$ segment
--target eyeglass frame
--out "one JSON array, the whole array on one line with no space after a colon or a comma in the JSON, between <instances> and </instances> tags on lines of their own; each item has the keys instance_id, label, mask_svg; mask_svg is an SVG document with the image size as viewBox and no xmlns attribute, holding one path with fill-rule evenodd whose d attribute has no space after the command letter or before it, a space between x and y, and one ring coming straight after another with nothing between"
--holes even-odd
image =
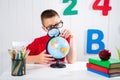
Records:
<instances>
[{"instance_id":1,"label":"eyeglass frame","mask_svg":"<svg viewBox=\"0 0 120 80\"><path fill-rule=\"evenodd\" d=\"M55 25L51 25L47 27L43 26L48 30L54 27L58 28L62 28L63 26L63 21L61 19L60 22L56 23ZM60 24L61 22L62 26L60 27L55 26Z\"/></svg>"}]
</instances>

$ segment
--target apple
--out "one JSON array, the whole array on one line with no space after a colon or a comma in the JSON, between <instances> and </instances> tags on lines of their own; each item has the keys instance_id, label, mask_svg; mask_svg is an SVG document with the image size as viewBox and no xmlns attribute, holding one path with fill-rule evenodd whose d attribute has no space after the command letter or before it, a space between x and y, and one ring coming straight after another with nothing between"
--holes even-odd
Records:
<instances>
[{"instance_id":1,"label":"apple","mask_svg":"<svg viewBox=\"0 0 120 80\"><path fill-rule=\"evenodd\" d=\"M100 59L105 61L110 59L111 55L111 51L110 53L109 50L103 49L105 50L101 50L99 53L99 55Z\"/></svg>"}]
</instances>

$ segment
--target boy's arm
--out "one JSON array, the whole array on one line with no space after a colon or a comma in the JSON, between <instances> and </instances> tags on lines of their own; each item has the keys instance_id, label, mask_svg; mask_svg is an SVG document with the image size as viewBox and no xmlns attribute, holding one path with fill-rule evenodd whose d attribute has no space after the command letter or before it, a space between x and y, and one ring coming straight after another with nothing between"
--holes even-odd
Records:
<instances>
[{"instance_id":1,"label":"boy's arm","mask_svg":"<svg viewBox=\"0 0 120 80\"><path fill-rule=\"evenodd\" d=\"M52 56L46 53L46 50L43 50L40 54L36 55L28 55L26 59L26 62L29 63L34 63L43 64L47 64L53 61L55 59L53 58L52 57Z\"/></svg>"},{"instance_id":2,"label":"boy's arm","mask_svg":"<svg viewBox=\"0 0 120 80\"><path fill-rule=\"evenodd\" d=\"M71 37L70 40L70 50L67 56L66 57L67 62L71 64L75 62L76 60L76 49L74 39L74 37Z\"/></svg>"},{"instance_id":3,"label":"boy's arm","mask_svg":"<svg viewBox=\"0 0 120 80\"><path fill-rule=\"evenodd\" d=\"M29 54L26 58L26 63L32 63L37 62L37 56L35 55L29 56Z\"/></svg>"},{"instance_id":4,"label":"boy's arm","mask_svg":"<svg viewBox=\"0 0 120 80\"><path fill-rule=\"evenodd\" d=\"M75 62L76 58L76 49L74 40L74 36L72 32L68 29L63 29L61 32L60 36L65 38L67 38L65 39L70 38L70 50L67 56L66 57L67 62L72 64L73 63Z\"/></svg>"}]
</instances>

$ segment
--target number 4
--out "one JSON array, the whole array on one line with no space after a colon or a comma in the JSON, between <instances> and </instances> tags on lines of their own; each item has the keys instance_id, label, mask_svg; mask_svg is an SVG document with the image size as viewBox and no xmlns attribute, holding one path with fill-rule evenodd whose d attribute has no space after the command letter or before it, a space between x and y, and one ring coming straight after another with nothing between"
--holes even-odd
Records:
<instances>
[{"instance_id":1,"label":"number 4","mask_svg":"<svg viewBox=\"0 0 120 80\"><path fill-rule=\"evenodd\" d=\"M93 5L94 6L92 6L94 10L102 10L102 14L103 16L107 16L108 15L108 11L112 10L111 9L111 6L109 6L109 1L111 0L104 0L104 2L103 6L97 5L99 4L101 0L96 0Z\"/></svg>"}]
</instances>

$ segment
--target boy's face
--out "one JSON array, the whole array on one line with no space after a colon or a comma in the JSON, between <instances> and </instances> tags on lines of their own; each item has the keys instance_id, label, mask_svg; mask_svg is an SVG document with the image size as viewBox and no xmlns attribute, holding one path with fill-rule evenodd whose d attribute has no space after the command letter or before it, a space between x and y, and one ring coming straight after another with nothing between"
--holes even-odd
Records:
<instances>
[{"instance_id":1,"label":"boy's face","mask_svg":"<svg viewBox=\"0 0 120 80\"><path fill-rule=\"evenodd\" d=\"M62 26L63 22L61 20L59 16L54 16L50 18L43 19L43 26L44 24L43 28L46 32L47 31L52 27L50 26L55 26L59 28L59 26Z\"/></svg>"}]
</instances>

